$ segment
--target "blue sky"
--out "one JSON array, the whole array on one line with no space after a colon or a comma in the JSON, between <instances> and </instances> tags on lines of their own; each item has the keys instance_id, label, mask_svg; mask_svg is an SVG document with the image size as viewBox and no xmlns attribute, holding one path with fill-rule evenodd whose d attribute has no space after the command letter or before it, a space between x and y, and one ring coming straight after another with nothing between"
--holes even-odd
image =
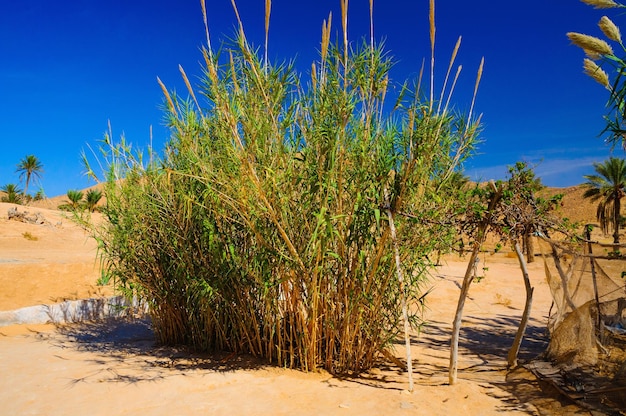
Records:
<instances>
[{"instance_id":1,"label":"blue sky","mask_svg":"<svg viewBox=\"0 0 626 416\"><path fill-rule=\"evenodd\" d=\"M193 82L200 75L201 47L205 39L199 0L68 0L62 1L34 0L2 3L0 17L0 115L0 185L19 182L15 165L28 154L35 154L45 166L41 184L47 196L55 196L94 184L84 176L79 153L88 146L97 147L110 120L115 138L123 134L136 147L146 147L150 142L150 125L155 149L161 150L169 134L163 123L162 94L156 80L157 76L171 89L186 93L177 68L182 65ZM456 63L464 65L455 104L460 110L468 109L478 64L484 55L485 68L476 103L477 112L482 113L484 126L479 153L465 164L467 175L476 180L504 177L507 167L520 159L536 165L536 172L546 186L567 187L584 181L582 176L593 172L592 163L605 160L612 154L599 135L603 128L607 92L582 72L583 52L571 45L565 34L571 30L600 36L597 21L606 13L619 25L625 18L610 10L595 10L575 0L535 0L520 2L438 0L436 4L437 40L436 44L437 82L441 84L457 37L464 36ZM340 29L340 0L295 1L273 0L270 26L270 58L279 61L295 57L299 69L305 73L316 56L323 21L332 9L334 33ZM428 0L374 0L375 38L384 39L397 64L391 73L395 82L417 77L422 60L429 57ZM209 27L214 48L233 34L236 20L229 0L207 0ZM259 45L263 44L264 0L238 0L238 5L249 40ZM369 33L369 0L349 1L349 37L356 42ZM623 150L617 149L612 155L624 158ZM39 185L31 184L29 190L35 191Z\"/></svg>"}]
</instances>

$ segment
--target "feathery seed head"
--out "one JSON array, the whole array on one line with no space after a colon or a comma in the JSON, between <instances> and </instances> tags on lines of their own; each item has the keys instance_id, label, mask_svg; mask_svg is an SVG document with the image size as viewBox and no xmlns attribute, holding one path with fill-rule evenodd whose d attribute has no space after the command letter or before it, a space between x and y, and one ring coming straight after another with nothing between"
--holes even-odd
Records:
<instances>
[{"instance_id":1,"label":"feathery seed head","mask_svg":"<svg viewBox=\"0 0 626 416\"><path fill-rule=\"evenodd\" d=\"M602 57L603 56L598 54L598 53L590 51L586 49L583 49L584 52L587 57L592 60L596 61L601 59Z\"/></svg>"},{"instance_id":2,"label":"feathery seed head","mask_svg":"<svg viewBox=\"0 0 626 416\"><path fill-rule=\"evenodd\" d=\"M598 25L607 38L617 42L621 43L621 34L619 29L607 16L603 16L600 20Z\"/></svg>"},{"instance_id":3,"label":"feathery seed head","mask_svg":"<svg viewBox=\"0 0 626 416\"><path fill-rule=\"evenodd\" d=\"M582 2L586 4L595 7L593 8L599 9L614 8L619 6L619 4L612 0L581 0Z\"/></svg>"},{"instance_id":4,"label":"feathery seed head","mask_svg":"<svg viewBox=\"0 0 626 416\"><path fill-rule=\"evenodd\" d=\"M570 32L566 34L574 46L575 45L583 49L588 53L600 55L613 55L613 51L610 45L605 41L601 39L591 36L579 33L574 32Z\"/></svg>"},{"instance_id":5,"label":"feathery seed head","mask_svg":"<svg viewBox=\"0 0 626 416\"><path fill-rule=\"evenodd\" d=\"M609 79L607 73L598 66L595 62L590 59L586 58L583 65L584 70L585 74L586 74L595 80L606 88L610 88Z\"/></svg>"}]
</instances>

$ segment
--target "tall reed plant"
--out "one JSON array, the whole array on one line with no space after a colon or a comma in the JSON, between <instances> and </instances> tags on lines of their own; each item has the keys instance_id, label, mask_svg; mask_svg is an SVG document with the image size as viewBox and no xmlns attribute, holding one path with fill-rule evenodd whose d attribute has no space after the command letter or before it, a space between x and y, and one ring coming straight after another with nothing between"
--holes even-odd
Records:
<instances>
[{"instance_id":1,"label":"tall reed plant","mask_svg":"<svg viewBox=\"0 0 626 416\"><path fill-rule=\"evenodd\" d=\"M123 286L148 301L156 332L161 343L183 343L202 350L228 350L255 355L286 367L312 370L321 367L333 373L358 373L371 367L383 355L387 355L404 328L403 313L412 325L421 325L422 284L430 267L429 253L449 248L455 230L449 220L456 200L445 185L476 144L478 122L470 116L453 113L443 92L440 104L425 98L419 81L411 88L405 83L395 105L387 105L392 59L374 39L351 45L347 39L347 0L342 0L342 40L331 41L331 16L323 25L320 55L307 78L298 74L291 63L274 64L248 43L241 20L236 39L214 54L207 31L202 83L196 90L181 67L190 98L183 100L163 87L172 134L164 155L143 160L127 144L107 142L104 151L109 178L106 189L108 225L97 231L104 263Z\"/></svg>"},{"instance_id":2,"label":"tall reed plant","mask_svg":"<svg viewBox=\"0 0 626 416\"><path fill-rule=\"evenodd\" d=\"M608 133L606 141L613 146L619 145L626 151L626 142L624 138L626 134L626 84L624 76L626 72L626 48L622 39L620 28L607 16L602 16L598 23L598 27L606 40L598 37L576 32L566 33L571 42L583 50L586 56L583 61L583 68L585 73L609 91L608 110L605 116L606 126L602 133ZM612 0L580 0L584 3L597 9L625 9L626 5ZM604 70L608 68L609 74ZM616 51L613 46L617 47Z\"/></svg>"}]
</instances>

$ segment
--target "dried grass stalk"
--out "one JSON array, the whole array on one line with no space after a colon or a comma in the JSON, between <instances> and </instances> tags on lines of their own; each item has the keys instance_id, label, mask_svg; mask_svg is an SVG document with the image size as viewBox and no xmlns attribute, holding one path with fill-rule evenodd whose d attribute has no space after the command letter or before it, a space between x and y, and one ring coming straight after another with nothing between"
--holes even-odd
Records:
<instances>
[{"instance_id":1,"label":"dried grass stalk","mask_svg":"<svg viewBox=\"0 0 626 416\"><path fill-rule=\"evenodd\" d=\"M456 58L456 56L460 47L461 42L462 38L460 35L453 50L449 63L449 65L441 92L437 109L437 113L440 114L441 105L443 100L444 94L446 89L450 74ZM444 114L447 109L447 105L444 109Z\"/></svg>"},{"instance_id":2,"label":"dried grass stalk","mask_svg":"<svg viewBox=\"0 0 626 416\"><path fill-rule=\"evenodd\" d=\"M268 61L268 55L269 29L271 9L271 0L266 0L265 3L265 48L264 63L264 67L265 71L267 71Z\"/></svg>"},{"instance_id":3,"label":"dried grass stalk","mask_svg":"<svg viewBox=\"0 0 626 416\"><path fill-rule=\"evenodd\" d=\"M206 10L206 2L205 0L201 0L201 6L202 12L205 31L205 35L207 44L206 48L207 48L209 56L211 56L212 58L212 53L213 55L211 44L209 31L208 20Z\"/></svg>"},{"instance_id":4,"label":"dried grass stalk","mask_svg":"<svg viewBox=\"0 0 626 416\"><path fill-rule=\"evenodd\" d=\"M183 67L179 63L179 70L189 93L191 96L195 104L198 111L202 110L197 99L194 91Z\"/></svg>"},{"instance_id":5,"label":"dried grass stalk","mask_svg":"<svg viewBox=\"0 0 626 416\"><path fill-rule=\"evenodd\" d=\"M330 41L332 17L332 11L329 14L328 20L324 20L322 26L322 32L321 53L321 59L322 65L326 60Z\"/></svg>"},{"instance_id":6,"label":"dried grass stalk","mask_svg":"<svg viewBox=\"0 0 626 416\"><path fill-rule=\"evenodd\" d=\"M483 72L484 64L485 59L482 56L479 66L475 83L474 93L473 94L468 117L469 121L471 121L473 111L478 90L482 76ZM468 124L467 126L468 130L470 128L470 124Z\"/></svg>"},{"instance_id":7,"label":"dried grass stalk","mask_svg":"<svg viewBox=\"0 0 626 416\"><path fill-rule=\"evenodd\" d=\"M348 41L348 0L341 0L342 26L343 39L344 55L344 69L347 73L348 49L349 48Z\"/></svg>"},{"instance_id":8,"label":"dried grass stalk","mask_svg":"<svg viewBox=\"0 0 626 416\"><path fill-rule=\"evenodd\" d=\"M430 38L431 48L430 85L430 110L432 110L432 106L434 102L434 78L435 56L435 36L436 32L435 17L435 0L430 0L429 7L429 24Z\"/></svg>"}]
</instances>

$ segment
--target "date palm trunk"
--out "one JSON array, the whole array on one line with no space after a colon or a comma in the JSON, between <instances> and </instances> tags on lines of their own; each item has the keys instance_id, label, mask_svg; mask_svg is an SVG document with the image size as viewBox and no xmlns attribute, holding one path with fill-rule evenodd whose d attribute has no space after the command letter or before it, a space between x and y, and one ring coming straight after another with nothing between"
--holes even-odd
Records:
<instances>
[{"instance_id":1,"label":"date palm trunk","mask_svg":"<svg viewBox=\"0 0 626 416\"><path fill-rule=\"evenodd\" d=\"M620 196L616 195L613 206L614 206L614 212L613 216L614 224L614 232L613 237L615 246L614 247L614 251L620 251L618 246L620 242L619 239L620 217L621 211L621 205Z\"/></svg>"}]
</instances>

